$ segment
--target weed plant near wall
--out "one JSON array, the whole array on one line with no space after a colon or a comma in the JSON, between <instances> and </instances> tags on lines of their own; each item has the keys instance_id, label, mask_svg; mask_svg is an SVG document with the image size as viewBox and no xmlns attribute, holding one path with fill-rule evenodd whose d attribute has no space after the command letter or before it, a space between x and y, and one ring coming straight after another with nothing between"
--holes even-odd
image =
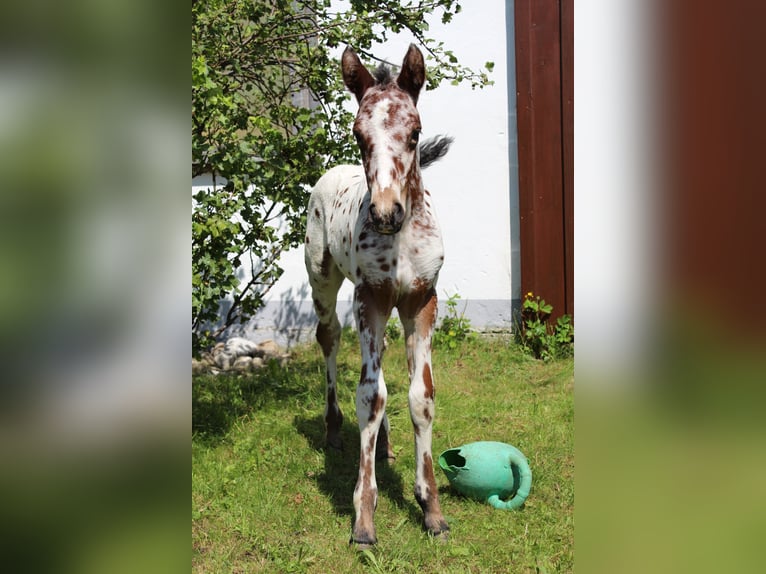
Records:
<instances>
[{"instance_id":1,"label":"weed plant near wall","mask_svg":"<svg viewBox=\"0 0 766 574\"><path fill-rule=\"evenodd\" d=\"M515 330L516 342L527 352L538 359L547 360L572 357L574 352L574 329L570 315L564 315L558 318L555 325L550 325L548 321L554 308L538 295L528 291L523 301L520 318Z\"/></svg>"},{"instance_id":2,"label":"weed plant near wall","mask_svg":"<svg viewBox=\"0 0 766 574\"><path fill-rule=\"evenodd\" d=\"M439 326L435 331L432 340L433 347L440 347L454 350L463 342L470 339L475 336L470 321L465 315L465 307L464 305L462 311L458 312L458 305L461 298L457 292L448 297L446 304L446 315L442 320Z\"/></svg>"}]
</instances>

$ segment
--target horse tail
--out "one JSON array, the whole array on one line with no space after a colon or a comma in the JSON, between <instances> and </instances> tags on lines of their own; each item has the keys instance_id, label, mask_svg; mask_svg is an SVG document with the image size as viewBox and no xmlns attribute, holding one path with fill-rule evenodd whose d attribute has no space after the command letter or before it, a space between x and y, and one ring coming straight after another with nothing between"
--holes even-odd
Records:
<instances>
[{"instance_id":1,"label":"horse tail","mask_svg":"<svg viewBox=\"0 0 766 574\"><path fill-rule=\"evenodd\" d=\"M420 167L424 169L444 156L448 151L451 145L454 141L454 138L446 135L439 135L422 142L419 147L420 151Z\"/></svg>"}]
</instances>

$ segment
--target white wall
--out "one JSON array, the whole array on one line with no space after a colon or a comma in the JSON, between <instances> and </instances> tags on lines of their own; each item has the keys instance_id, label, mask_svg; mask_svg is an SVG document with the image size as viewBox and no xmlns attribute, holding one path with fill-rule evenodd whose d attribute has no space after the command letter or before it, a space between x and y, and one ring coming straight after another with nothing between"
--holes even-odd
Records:
<instances>
[{"instance_id":1,"label":"white wall","mask_svg":"<svg viewBox=\"0 0 766 574\"><path fill-rule=\"evenodd\" d=\"M503 0L468 2L448 26L433 21L429 33L453 51L463 65L480 70L488 60L496 63L491 77L495 85L473 91L469 85L453 86L446 82L435 91L423 91L418 104L425 138L442 133L451 135L456 139L448 155L423 173L426 187L431 191L444 236L445 258L437 290L442 303L453 293L458 293L466 305L466 314L478 328L510 328L512 300L519 300L518 225L515 101L515 70L507 56L508 42L513 46L513 36L506 37L506 6ZM243 332L253 338L306 338L313 333L313 314L301 248L285 254L282 260L285 272L270 293L266 307ZM376 51L376 55L392 62L400 63L412 38L400 34ZM350 302L354 291L348 281L340 291L338 310L342 320L351 324ZM352 110L356 110L356 102L348 100ZM512 1L507 8L513 14ZM512 108L509 114L509 95Z\"/></svg>"}]
</instances>

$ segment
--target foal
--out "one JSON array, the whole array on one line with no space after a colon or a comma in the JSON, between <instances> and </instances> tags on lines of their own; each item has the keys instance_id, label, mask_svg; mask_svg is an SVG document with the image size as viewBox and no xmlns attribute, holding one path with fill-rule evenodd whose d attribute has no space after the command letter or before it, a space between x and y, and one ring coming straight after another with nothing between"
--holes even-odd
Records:
<instances>
[{"instance_id":1,"label":"foal","mask_svg":"<svg viewBox=\"0 0 766 574\"><path fill-rule=\"evenodd\" d=\"M386 409L387 391L381 368L384 331L393 308L397 307L405 332L410 386L408 399L415 440L416 469L415 496L424 513L425 528L435 536L450 530L440 509L431 453L434 392L431 364L431 338L437 314L436 280L444 258L440 231L421 177L421 168L444 154L452 141L445 137L420 150L418 144L421 125L416 105L426 75L422 53L411 44L398 77L392 79L386 68L377 69L374 78L349 47L342 54L342 69L345 85L355 95L360 107L353 128L361 153L363 166L338 166L328 171L315 185L309 203L305 256L314 305L319 321L316 336L325 357L327 391L325 417L328 446L341 449L342 416L336 398L336 359L341 329L335 310L338 291L345 277L355 284L353 307L360 343L363 364L356 394L356 410L361 438L358 478L353 497L355 512L352 541L363 547L377 542L373 516L377 503L376 458L393 458Z\"/></svg>"}]
</instances>

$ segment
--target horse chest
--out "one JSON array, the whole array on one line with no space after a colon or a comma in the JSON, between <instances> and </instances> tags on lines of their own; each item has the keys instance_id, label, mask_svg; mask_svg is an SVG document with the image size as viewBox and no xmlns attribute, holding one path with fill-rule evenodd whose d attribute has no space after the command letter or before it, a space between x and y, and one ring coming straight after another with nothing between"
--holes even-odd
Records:
<instances>
[{"instance_id":1,"label":"horse chest","mask_svg":"<svg viewBox=\"0 0 766 574\"><path fill-rule=\"evenodd\" d=\"M333 198L329 201L331 207L328 211L329 236L328 242L334 261L345 277L354 283L365 281L372 283L392 283L398 286L406 287L414 282L431 282L436 278L443 261L443 246L438 223L429 208L417 209L397 235L382 235L372 230L369 221L369 196L360 173L354 173L354 177L341 180Z\"/></svg>"},{"instance_id":2,"label":"horse chest","mask_svg":"<svg viewBox=\"0 0 766 574\"><path fill-rule=\"evenodd\" d=\"M443 249L441 237L434 222L429 228L430 233L423 233L422 226L406 225L396 236L387 236L364 231L359 232L354 250L355 261L350 265L355 268L355 275L351 279L355 282L364 281L375 284L392 283L400 290L405 290L413 284L431 283L435 281L443 261Z\"/></svg>"}]
</instances>

